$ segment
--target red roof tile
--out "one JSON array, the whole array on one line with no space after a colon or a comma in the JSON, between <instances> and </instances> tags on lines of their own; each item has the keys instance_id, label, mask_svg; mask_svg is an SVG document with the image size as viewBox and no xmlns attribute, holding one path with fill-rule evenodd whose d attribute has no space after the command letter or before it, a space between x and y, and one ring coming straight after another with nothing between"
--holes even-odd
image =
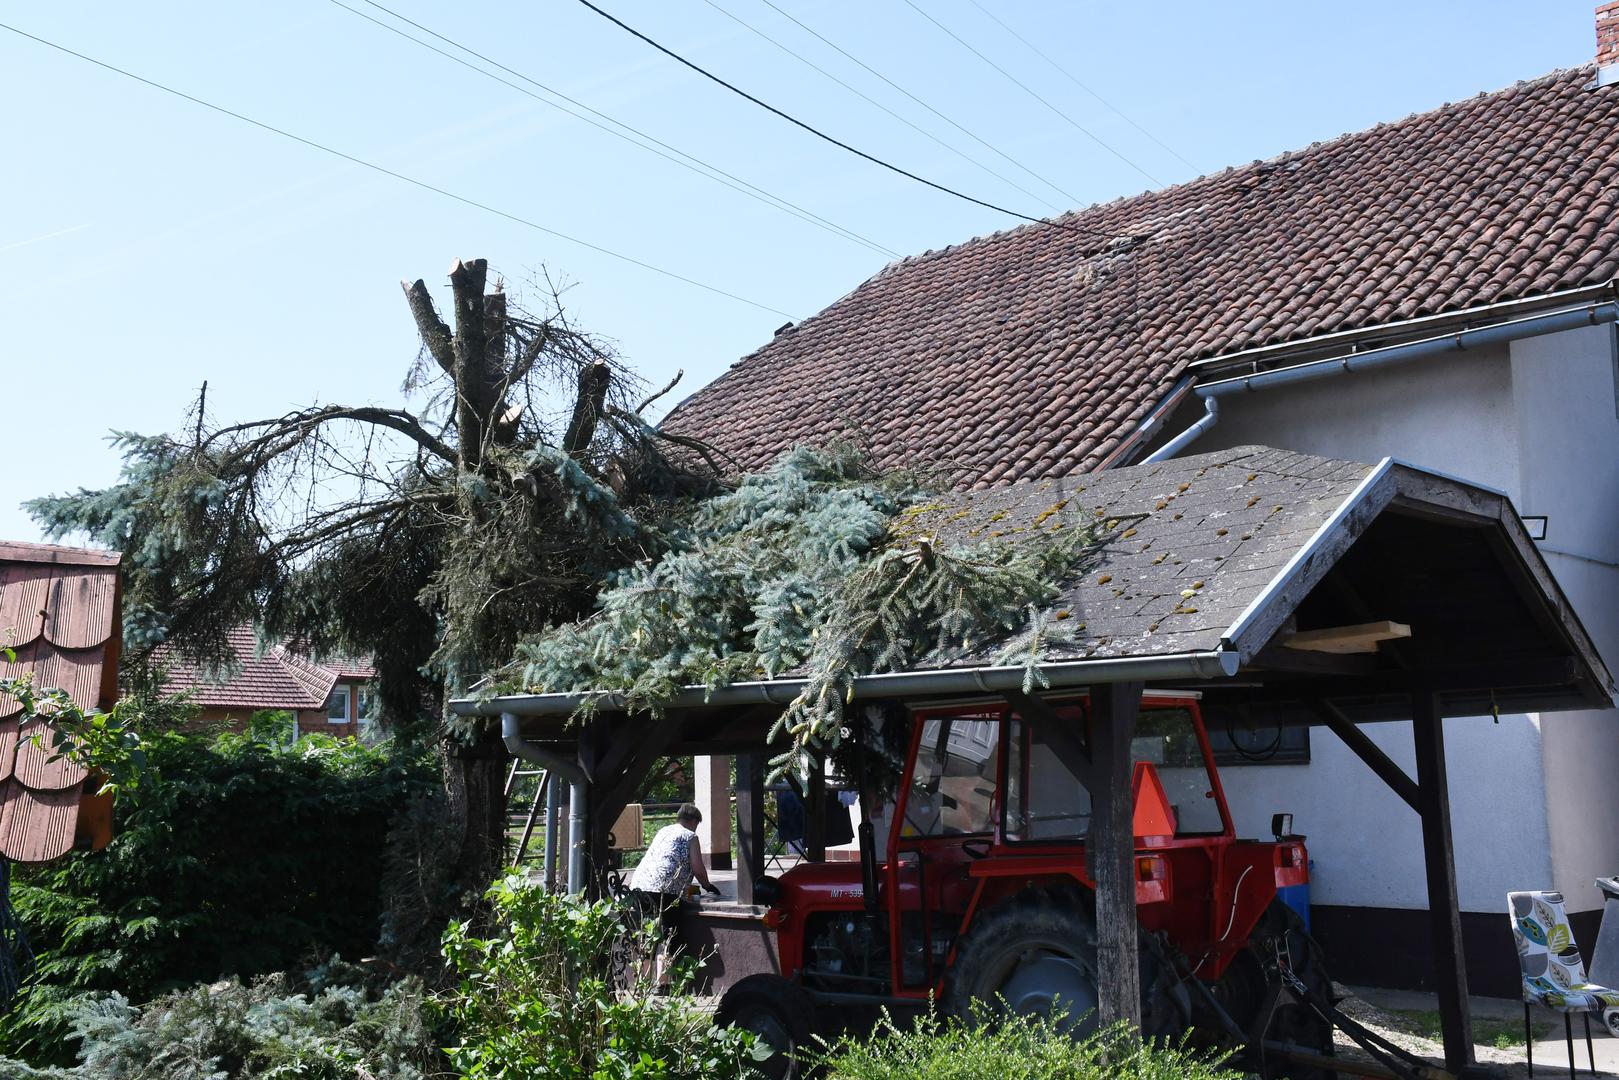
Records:
<instances>
[{"instance_id":1,"label":"red roof tile","mask_svg":"<svg viewBox=\"0 0 1619 1080\"><path fill-rule=\"evenodd\" d=\"M116 695L116 673L119 650L118 554L30 544L0 543L0 642L16 653L13 660L0 655L0 678L32 674L38 689L62 688L82 709L111 708ZM0 695L0 856L19 862L45 862L64 853L73 845L77 815L86 777L83 768L65 760L52 761L49 740L38 746L30 736L45 726L35 719L19 730L21 704L12 697Z\"/></svg>"},{"instance_id":2,"label":"red roof tile","mask_svg":"<svg viewBox=\"0 0 1619 1080\"><path fill-rule=\"evenodd\" d=\"M1059 227L1029 225L894 263L818 314L778 336L676 408L664 423L669 431L705 438L747 469L761 468L795 444L853 435L884 468L924 461L954 464L963 483L980 485L1090 470L1102 464L1197 360L1255 347L1611 281L1619 263L1619 85L1590 90L1592 68L1562 72L1273 159L1065 215Z\"/></svg>"},{"instance_id":3,"label":"red roof tile","mask_svg":"<svg viewBox=\"0 0 1619 1080\"><path fill-rule=\"evenodd\" d=\"M230 630L226 639L236 661L227 672L208 672L172 651L160 647L154 657L169 666L165 693L190 692L193 701L205 708L254 710L263 709L310 710L324 708L334 686L340 681L365 681L375 676L369 659L339 656L320 663L278 644L261 650L254 629L245 625Z\"/></svg>"}]
</instances>

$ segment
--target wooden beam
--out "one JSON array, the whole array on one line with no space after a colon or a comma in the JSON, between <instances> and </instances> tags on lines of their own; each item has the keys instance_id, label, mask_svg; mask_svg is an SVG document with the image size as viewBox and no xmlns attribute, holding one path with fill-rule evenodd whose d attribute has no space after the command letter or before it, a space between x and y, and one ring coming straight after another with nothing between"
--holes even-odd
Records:
<instances>
[{"instance_id":1,"label":"wooden beam","mask_svg":"<svg viewBox=\"0 0 1619 1080\"><path fill-rule=\"evenodd\" d=\"M1417 813L1423 813L1418 786L1402 768L1385 754L1363 731L1330 702L1314 701L1310 706L1322 720L1324 725L1330 729L1396 794Z\"/></svg>"},{"instance_id":2,"label":"wooden beam","mask_svg":"<svg viewBox=\"0 0 1619 1080\"><path fill-rule=\"evenodd\" d=\"M764 873L766 840L764 821L764 759L761 753L738 754L735 759L736 784L735 799L737 818L737 903L751 906L754 902L754 883Z\"/></svg>"},{"instance_id":3,"label":"wooden beam","mask_svg":"<svg viewBox=\"0 0 1619 1080\"><path fill-rule=\"evenodd\" d=\"M1217 696L1246 701L1303 701L1317 699L1367 699L1389 694L1407 695L1419 692L1501 690L1578 684L1578 663L1572 657L1550 657L1454 668L1431 668L1422 672L1390 671L1362 677L1280 677L1261 686L1246 686L1225 692L1218 683L1208 685L1207 692L1211 699Z\"/></svg>"},{"instance_id":4,"label":"wooden beam","mask_svg":"<svg viewBox=\"0 0 1619 1080\"><path fill-rule=\"evenodd\" d=\"M1273 643L1258 652L1251 666L1293 674L1348 678L1358 678L1375 675L1379 670L1377 657L1365 655L1349 655L1289 649Z\"/></svg>"},{"instance_id":5,"label":"wooden beam","mask_svg":"<svg viewBox=\"0 0 1619 1080\"><path fill-rule=\"evenodd\" d=\"M1092 757L1086 745L1084 731L1074 731L1074 726L1064 720L1041 698L1010 689L1002 694L1020 717L1040 731L1042 739L1087 790L1096 790Z\"/></svg>"},{"instance_id":6,"label":"wooden beam","mask_svg":"<svg viewBox=\"0 0 1619 1080\"><path fill-rule=\"evenodd\" d=\"M1131 795L1132 765L1131 745L1143 687L1141 683L1102 684L1092 689L1091 754L1095 784L1091 789L1093 804L1091 829L1085 850L1096 887L1098 1010L1102 1027L1126 1021L1139 1031L1142 1022L1134 864L1133 810Z\"/></svg>"},{"instance_id":7,"label":"wooden beam","mask_svg":"<svg viewBox=\"0 0 1619 1080\"><path fill-rule=\"evenodd\" d=\"M1447 1069L1454 1074L1473 1062L1473 1041L1454 861L1443 731L1443 719L1437 694L1413 694L1412 721L1415 741L1430 925L1436 968L1436 985Z\"/></svg>"},{"instance_id":8,"label":"wooden beam","mask_svg":"<svg viewBox=\"0 0 1619 1080\"><path fill-rule=\"evenodd\" d=\"M1380 642L1411 637L1410 625L1386 620L1297 632L1279 635L1278 644L1287 649L1335 654L1376 654Z\"/></svg>"}]
</instances>

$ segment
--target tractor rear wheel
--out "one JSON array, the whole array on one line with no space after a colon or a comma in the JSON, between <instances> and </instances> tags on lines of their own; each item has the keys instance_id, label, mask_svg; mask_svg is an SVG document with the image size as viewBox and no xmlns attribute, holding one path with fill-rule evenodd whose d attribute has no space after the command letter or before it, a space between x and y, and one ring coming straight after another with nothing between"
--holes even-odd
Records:
<instances>
[{"instance_id":1,"label":"tractor rear wheel","mask_svg":"<svg viewBox=\"0 0 1619 1080\"><path fill-rule=\"evenodd\" d=\"M954 1016L972 1020L982 1009L1026 1016L1057 1017L1059 1028L1078 1038L1098 1028L1097 934L1091 907L1078 892L1029 889L992 908L975 921L961 945L945 989L944 1006ZM1165 1036L1176 1030L1178 1016L1164 987L1164 968L1144 942L1141 953L1144 1033Z\"/></svg>"},{"instance_id":2,"label":"tractor rear wheel","mask_svg":"<svg viewBox=\"0 0 1619 1080\"><path fill-rule=\"evenodd\" d=\"M804 988L778 975L761 973L745 977L727 990L716 1009L714 1021L717 1026L735 1026L751 1032L774 1051L771 1056L755 1065L755 1069L771 1080L797 1080L805 1074L798 1057L814 1033L816 1006Z\"/></svg>"}]
</instances>

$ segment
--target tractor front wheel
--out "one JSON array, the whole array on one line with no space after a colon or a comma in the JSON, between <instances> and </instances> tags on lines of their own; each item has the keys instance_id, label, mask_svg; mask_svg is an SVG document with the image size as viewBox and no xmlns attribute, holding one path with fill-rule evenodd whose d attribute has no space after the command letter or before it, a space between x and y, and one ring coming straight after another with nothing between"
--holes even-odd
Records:
<instances>
[{"instance_id":1,"label":"tractor front wheel","mask_svg":"<svg viewBox=\"0 0 1619 1080\"><path fill-rule=\"evenodd\" d=\"M797 1080L805 1073L798 1057L813 1035L816 1009L813 1001L802 987L778 975L763 973L745 977L727 990L716 1009L714 1021L717 1026L735 1026L751 1032L775 1053L756 1065L756 1069L772 1080Z\"/></svg>"},{"instance_id":2,"label":"tractor front wheel","mask_svg":"<svg viewBox=\"0 0 1619 1080\"><path fill-rule=\"evenodd\" d=\"M1054 1018L1061 1029L1078 1038L1097 1030L1097 935L1091 908L1077 892L1030 889L996 906L980 917L965 937L945 989L944 1006L950 1014L969 1020L982 1010ZM1175 1031L1175 1013L1162 986L1161 966L1150 950L1142 948L1143 1031L1152 1036Z\"/></svg>"}]
</instances>

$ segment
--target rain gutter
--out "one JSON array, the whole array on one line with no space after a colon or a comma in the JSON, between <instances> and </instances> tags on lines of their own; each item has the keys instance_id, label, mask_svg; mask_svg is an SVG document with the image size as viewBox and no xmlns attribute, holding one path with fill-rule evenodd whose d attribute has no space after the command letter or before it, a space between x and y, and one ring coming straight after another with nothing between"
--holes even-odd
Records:
<instances>
[{"instance_id":1,"label":"rain gutter","mask_svg":"<svg viewBox=\"0 0 1619 1080\"><path fill-rule=\"evenodd\" d=\"M1036 666L1051 689L1131 681L1194 680L1230 677L1238 671L1238 656L1223 645L1213 650L1154 657L1133 657L1055 661ZM987 694L1023 688L1027 668L1018 665L894 672L857 676L853 681L851 699ZM608 691L501 696L485 700L459 699L450 702L450 710L460 716L501 716L509 750L518 755L513 740L537 751L533 744L515 735L517 716L568 716L585 707L622 711L629 707L624 694ZM788 705L810 682L804 678L783 679L735 683L721 687L687 686L662 705L672 709L758 704Z\"/></svg>"},{"instance_id":2,"label":"rain gutter","mask_svg":"<svg viewBox=\"0 0 1619 1080\"><path fill-rule=\"evenodd\" d=\"M1194 392L1203 400L1205 412L1197 421L1144 460L1149 463L1170 459L1219 422L1219 399L1241 392L1253 392L1334 376L1348 374L1445 353L1505 343L1524 337L1541 335L1614 322L1619 318L1619 302L1607 300L1410 342L1215 381L1196 387Z\"/></svg>"}]
</instances>

